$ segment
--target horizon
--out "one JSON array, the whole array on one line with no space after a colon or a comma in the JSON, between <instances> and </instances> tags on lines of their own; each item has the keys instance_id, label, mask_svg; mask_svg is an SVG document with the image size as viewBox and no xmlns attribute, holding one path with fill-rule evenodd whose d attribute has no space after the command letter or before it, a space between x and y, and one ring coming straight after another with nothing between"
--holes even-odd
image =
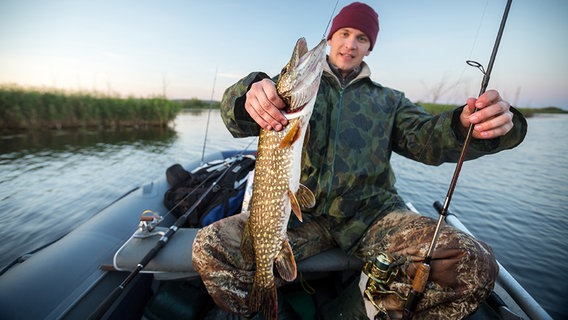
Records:
<instances>
[{"instance_id":1,"label":"horizon","mask_svg":"<svg viewBox=\"0 0 568 320\"><path fill-rule=\"evenodd\" d=\"M115 3L107 0L90 3L63 0L51 1L11 0L0 3L0 85L16 84L23 87L52 88L74 92L89 91L139 97L164 95L169 99L193 99L220 101L225 89L252 71L263 71L272 76L277 75L289 58L296 39L303 36L311 47L321 39L335 3L321 0L308 2L292 1L269 4L259 1L236 3L229 0L216 0L205 3L183 2L158 3L128 0ZM461 104L469 97L478 95L483 73L465 64L465 60L476 60L486 67L504 10L506 1L477 0L465 3L448 0L437 0L424 3L417 0L392 2L367 1L379 14L380 30L374 50L365 60L371 68L374 81L403 92L413 101L435 102L442 104ZM563 18L568 9L568 2L557 0L534 1L516 0L512 4L488 88L495 88L513 105L523 108L557 107L568 110L568 63L563 54L568 48L568 22ZM340 1L336 13L351 1Z\"/></svg>"},{"instance_id":2,"label":"horizon","mask_svg":"<svg viewBox=\"0 0 568 320\"><path fill-rule=\"evenodd\" d=\"M136 99L147 99L162 98L162 95L157 94L146 96L122 95L117 92L111 92L110 94L100 91L77 90L46 87L25 87L17 85L5 84L0 84L0 91L4 88L17 88L26 91L39 91L43 93L52 93L66 95L70 96L75 94L93 96L94 98L101 97L119 99L127 99L131 98ZM176 98L165 97L166 100L175 101L181 101L185 102L195 100L200 102L217 104L222 103L220 99L218 100L207 98L190 97ZM561 111L568 112L568 108L564 108L555 106L545 106L533 107L513 106L519 109L535 110L546 109L557 109ZM454 105L451 103L444 103L440 102L434 103L426 101L415 101L413 102L423 106L430 105L449 106Z\"/></svg>"}]
</instances>

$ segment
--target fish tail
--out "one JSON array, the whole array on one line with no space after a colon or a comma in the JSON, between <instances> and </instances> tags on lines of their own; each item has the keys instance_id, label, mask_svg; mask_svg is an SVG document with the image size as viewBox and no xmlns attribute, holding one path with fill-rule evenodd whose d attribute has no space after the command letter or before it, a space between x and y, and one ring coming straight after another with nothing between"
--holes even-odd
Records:
<instances>
[{"instance_id":1,"label":"fish tail","mask_svg":"<svg viewBox=\"0 0 568 320\"><path fill-rule=\"evenodd\" d=\"M250 294L249 307L252 311L260 311L263 315L265 319L269 320L273 319L277 320L278 309L277 292L274 283L269 287L263 287L257 284L257 280L253 284L252 290Z\"/></svg>"}]
</instances>

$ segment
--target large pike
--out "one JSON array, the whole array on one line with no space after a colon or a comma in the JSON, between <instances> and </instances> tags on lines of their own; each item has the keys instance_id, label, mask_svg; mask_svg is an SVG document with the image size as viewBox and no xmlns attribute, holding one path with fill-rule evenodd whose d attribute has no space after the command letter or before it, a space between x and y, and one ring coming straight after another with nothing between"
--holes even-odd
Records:
<instances>
[{"instance_id":1,"label":"large pike","mask_svg":"<svg viewBox=\"0 0 568 320\"><path fill-rule=\"evenodd\" d=\"M258 149L253 185L250 216L245 227L241 244L241 251L245 260L249 263L255 262L256 268L253 285L248 304L251 311L262 311L266 319L277 319L278 305L273 267L275 266L281 278L287 281L293 281L297 274L296 265L286 232L292 210L301 221L302 219L300 207L314 207L315 201L313 193L300 183L302 148L313 109L325 60L326 41L322 40L316 47L308 51L305 39L300 38L297 42L290 60L281 73L276 86L279 95L288 106L282 111L288 120L288 124L282 131L266 130L262 129L259 136Z\"/></svg>"}]
</instances>

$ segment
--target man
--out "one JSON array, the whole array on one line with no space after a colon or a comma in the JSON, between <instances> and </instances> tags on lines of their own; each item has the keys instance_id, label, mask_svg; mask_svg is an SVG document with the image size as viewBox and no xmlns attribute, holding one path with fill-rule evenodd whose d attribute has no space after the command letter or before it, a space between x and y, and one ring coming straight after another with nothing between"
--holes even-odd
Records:
<instances>
[{"instance_id":1,"label":"man","mask_svg":"<svg viewBox=\"0 0 568 320\"><path fill-rule=\"evenodd\" d=\"M328 37L330 49L310 123L310 138L304 154L301 182L316 194L316 206L304 212L304 223L291 223L287 232L297 262L335 246L362 261L369 261L382 252L387 252L398 261L401 273L389 288L404 296L408 293L418 264L424 258L436 221L408 211L403 200L396 191L394 174L388 161L393 151L411 159L433 165L457 161L470 122L475 125L474 138L468 151L468 160L514 147L522 141L526 133L526 120L501 97L497 91L490 90L478 98L469 98L466 106L437 116L432 116L406 98L403 93L383 86L371 80L369 68L363 60L373 50L379 29L377 13L368 5L356 2L344 7L334 19ZM417 308L416 318L433 319L459 319L471 313L491 292L498 269L493 253L487 245L449 227L443 227L431 265L432 270L425 294ZM194 264L215 302L224 309L235 313L247 315L246 298L252 284L253 272L245 267L239 252L240 239L247 216L236 215L201 230L193 246ZM237 137L257 135L261 127L270 130L281 130L288 122L280 111L285 105L278 95L273 81L264 73L254 72L226 90L222 103L222 115L228 129ZM404 302L392 293L375 297L376 310L367 312L368 316L396 319L401 317ZM359 292L359 300L348 307L356 310L337 310L337 318L340 314L347 319L365 317L364 300ZM472 113L475 106L480 110Z\"/></svg>"}]
</instances>

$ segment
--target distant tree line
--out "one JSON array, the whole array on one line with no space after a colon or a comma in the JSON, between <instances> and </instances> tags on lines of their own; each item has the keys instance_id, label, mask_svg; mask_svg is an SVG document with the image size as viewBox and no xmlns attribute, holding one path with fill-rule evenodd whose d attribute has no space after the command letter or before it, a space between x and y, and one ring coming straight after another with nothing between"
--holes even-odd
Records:
<instances>
[{"instance_id":1,"label":"distant tree line","mask_svg":"<svg viewBox=\"0 0 568 320\"><path fill-rule=\"evenodd\" d=\"M220 107L220 102L218 101L208 101L202 100L195 98L194 98L186 100L184 99L177 100L173 100L181 104L182 109L204 109L208 108L219 109Z\"/></svg>"},{"instance_id":2,"label":"distant tree line","mask_svg":"<svg viewBox=\"0 0 568 320\"><path fill-rule=\"evenodd\" d=\"M526 117L531 117L535 114L564 114L568 113L568 111L562 109L557 107L548 107L544 108L516 108ZM451 104L446 104L424 103L418 103L422 106L430 113L435 115L443 112L451 110L456 108L458 106Z\"/></svg>"}]
</instances>

